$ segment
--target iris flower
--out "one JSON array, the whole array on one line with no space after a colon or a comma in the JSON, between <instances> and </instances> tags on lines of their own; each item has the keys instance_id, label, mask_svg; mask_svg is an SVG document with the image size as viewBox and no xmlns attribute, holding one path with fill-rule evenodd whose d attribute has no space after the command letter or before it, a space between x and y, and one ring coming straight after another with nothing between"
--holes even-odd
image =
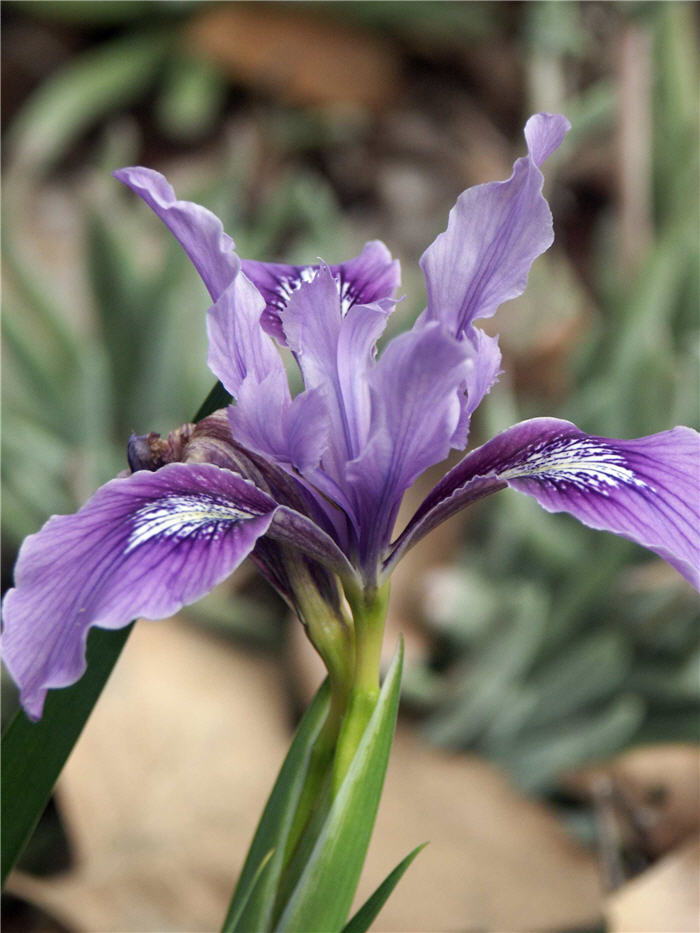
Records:
<instances>
[{"instance_id":1,"label":"iris flower","mask_svg":"<svg viewBox=\"0 0 700 933\"><path fill-rule=\"evenodd\" d=\"M562 115L536 114L525 125L527 155L517 160L509 180L472 187L459 196L446 227L420 259L427 286L427 306L410 330L394 337L378 355L376 345L394 308L400 268L380 241L369 242L357 257L339 265L296 266L239 259L219 220L203 207L178 199L162 174L139 166L114 173L148 204L179 241L207 287L213 303L207 313L208 363L235 403L194 425L185 425L165 439L153 434L130 439L129 472L107 483L74 515L53 517L21 546L15 584L4 603L4 657L29 717L40 718L47 689L73 684L85 670L85 642L91 625L115 630L137 617L164 618L204 595L249 556L299 614L336 682L348 678L358 650L355 609L380 606L395 563L431 529L477 499L508 486L534 497L548 512L566 511L591 527L622 535L658 554L699 587L698 433L684 426L630 441L587 435L570 422L546 417L520 422L467 455L439 481L398 536L392 536L403 493L424 470L467 444L471 415L497 379L501 360L497 339L475 327L475 321L492 316L500 304L523 293L531 263L553 243L552 216L542 193L542 164L561 143L570 125ZM292 398L280 348L287 348L303 377L304 391Z\"/></svg>"}]
</instances>

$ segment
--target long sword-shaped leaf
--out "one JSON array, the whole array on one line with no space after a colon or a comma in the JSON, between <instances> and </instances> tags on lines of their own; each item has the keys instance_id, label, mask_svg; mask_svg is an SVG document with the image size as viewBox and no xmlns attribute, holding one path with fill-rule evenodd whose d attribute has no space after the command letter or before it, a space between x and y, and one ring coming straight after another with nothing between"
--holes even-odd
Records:
<instances>
[{"instance_id":1,"label":"long sword-shaped leaf","mask_svg":"<svg viewBox=\"0 0 700 933\"><path fill-rule=\"evenodd\" d=\"M232 905L226 920L226 930L236 930L238 927L244 912L250 900L255 894L256 890L260 884L274 854L274 850L271 850L265 855L255 871L248 885L244 896L239 899L236 906Z\"/></svg>"},{"instance_id":2,"label":"long sword-shaped leaf","mask_svg":"<svg viewBox=\"0 0 700 933\"><path fill-rule=\"evenodd\" d=\"M210 392L198 411L193 420L195 422L199 421L216 410L227 406L231 403L232 399L231 395L226 391L220 382L217 382Z\"/></svg>"},{"instance_id":3,"label":"long sword-shaped leaf","mask_svg":"<svg viewBox=\"0 0 700 933\"><path fill-rule=\"evenodd\" d=\"M359 879L377 812L392 743L399 700L404 646L400 644L384 684L377 704L305 868L285 906L276 929L281 933L310 933L315 930L330 933L341 930L346 920Z\"/></svg>"},{"instance_id":4,"label":"long sword-shaped leaf","mask_svg":"<svg viewBox=\"0 0 700 933\"><path fill-rule=\"evenodd\" d=\"M277 886L285 852L287 838L304 784L312 748L327 716L330 692L326 681L321 687L301 722L263 812L236 887L229 910L222 929L224 933L231 933L235 930L265 929L269 923L277 892ZM259 872L259 866L271 850L275 850L263 874Z\"/></svg>"},{"instance_id":5,"label":"long sword-shaped leaf","mask_svg":"<svg viewBox=\"0 0 700 933\"><path fill-rule=\"evenodd\" d=\"M15 717L2 738L2 884L29 839L50 797L55 782L110 674L131 630L130 626L117 632L95 629L91 634L87 649L88 668L82 679L73 687L50 692L46 702L43 718L37 723L31 723L21 711Z\"/></svg>"},{"instance_id":6,"label":"long sword-shaped leaf","mask_svg":"<svg viewBox=\"0 0 700 933\"><path fill-rule=\"evenodd\" d=\"M130 626L117 632L96 629L91 632L87 649L88 666L85 675L72 687L49 692L41 722L32 723L20 710L12 720L2 739L2 884L6 878L29 839L50 797L54 785L94 706L118 658L131 630ZM231 400L218 382L192 420L198 421Z\"/></svg>"},{"instance_id":7,"label":"long sword-shaped leaf","mask_svg":"<svg viewBox=\"0 0 700 933\"><path fill-rule=\"evenodd\" d=\"M393 891L399 881L416 856L428 844L427 842L418 846L403 859L386 878L370 897L354 915L343 928L342 933L366 933Z\"/></svg>"}]
</instances>

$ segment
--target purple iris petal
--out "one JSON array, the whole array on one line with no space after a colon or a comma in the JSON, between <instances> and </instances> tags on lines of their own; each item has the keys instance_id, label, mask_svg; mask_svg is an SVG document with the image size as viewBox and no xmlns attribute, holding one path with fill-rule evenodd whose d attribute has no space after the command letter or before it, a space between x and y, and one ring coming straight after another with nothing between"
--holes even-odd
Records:
<instances>
[{"instance_id":1,"label":"purple iris petal","mask_svg":"<svg viewBox=\"0 0 700 933\"><path fill-rule=\"evenodd\" d=\"M355 305L346 314L339 336L337 351L337 380L341 387L346 416L346 429L349 442L349 458L354 458L364 449L369 436L372 414L371 381L370 375L375 367L376 345L385 328L387 318L394 306L393 300L384 299L369 305Z\"/></svg>"},{"instance_id":2,"label":"purple iris petal","mask_svg":"<svg viewBox=\"0 0 700 933\"><path fill-rule=\"evenodd\" d=\"M268 536L280 544L284 544L296 549L346 580L358 580L357 574L345 555L335 542L320 526L307 516L284 505L280 505L274 513Z\"/></svg>"},{"instance_id":3,"label":"purple iris petal","mask_svg":"<svg viewBox=\"0 0 700 933\"><path fill-rule=\"evenodd\" d=\"M287 377L281 357L273 341L260 327L260 318L265 304L258 291L245 275L238 273L207 312L207 330L209 339L208 362L210 368L233 397L237 399L242 382L249 377L260 383L267 378L271 380L267 390L275 397L267 402L276 408L287 404L290 398Z\"/></svg>"},{"instance_id":4,"label":"purple iris petal","mask_svg":"<svg viewBox=\"0 0 700 933\"><path fill-rule=\"evenodd\" d=\"M347 526L344 520L344 514L336 504L318 493L318 489L297 473L278 463L276 459L244 446L231 438L239 459L239 465L236 470L267 492L283 506L276 514L271 534L278 528L278 518L289 512L294 512L295 522L299 522L299 514L303 515L307 534L295 541L295 546L311 557L315 557L342 576L353 576L354 572L339 544L347 542ZM295 425L291 424L289 443L293 448ZM280 541L291 543L282 533ZM228 420L235 409L228 408ZM313 551L320 540L321 550ZM306 431L307 427L302 424L299 430ZM198 452L206 447L198 445ZM313 391L305 394L315 395ZM187 451L188 458L191 445Z\"/></svg>"},{"instance_id":5,"label":"purple iris petal","mask_svg":"<svg viewBox=\"0 0 700 933\"><path fill-rule=\"evenodd\" d=\"M402 494L420 473L466 443L471 415L497 378L501 359L497 341L472 325L524 290L531 262L552 243L552 218L542 192L541 164L560 144L570 124L561 115L537 114L524 127L529 155L516 161L511 179L464 191L451 212L447 228L424 253L421 262L428 288L428 305L411 331L394 338L376 360L376 345L392 307L400 269L379 240L368 243L358 257L337 266L295 266L239 260L217 217L198 205L178 200L163 175L140 167L114 173L153 209L185 248L215 302L208 311L209 365L237 402L232 408L161 438L155 434L131 438L129 463L148 468L103 486L76 515L54 517L22 546L16 570L16 586L5 599L4 659L22 690L22 701L30 716L40 716L47 688L73 683L84 670L84 647L89 626L120 627L136 616L164 617L204 594L250 553L266 575L294 603L291 550L304 554L321 597L338 601L337 577L371 586L425 533L472 501L508 485L533 496L549 511L567 511L591 527L613 531L653 550L700 588L699 435L685 427L629 442L586 435L569 422L541 418L516 425L464 458L429 494L391 551L389 542ZM292 400L283 363L273 338L291 350L304 378L305 390Z\"/></svg>"},{"instance_id":6,"label":"purple iris petal","mask_svg":"<svg viewBox=\"0 0 700 933\"><path fill-rule=\"evenodd\" d=\"M320 265L300 266L238 259L234 251L234 242L223 230L221 222L212 212L192 202L178 200L172 187L160 172L135 165L115 171L113 176L129 187L145 201L174 235L195 266L214 301L218 299L242 266L244 273L254 284L264 299L262 323L264 329L284 343L284 335L279 315L300 283L311 278ZM392 296L400 281L400 267L380 240L368 242L358 256L330 268L337 281L344 311L356 303L366 304Z\"/></svg>"},{"instance_id":7,"label":"purple iris petal","mask_svg":"<svg viewBox=\"0 0 700 933\"><path fill-rule=\"evenodd\" d=\"M381 241L375 240L366 244L360 255L344 263L330 266L331 273L335 279L343 313L355 304L370 304L384 298L391 298L400 282L400 268L397 260L392 260L389 251ZM302 283L312 281L321 264L301 266L274 263L267 263L254 260L242 260L242 270L256 286L264 298L266 305L262 318L262 327L282 344L286 344L285 331L281 316L290 299Z\"/></svg>"},{"instance_id":8,"label":"purple iris petal","mask_svg":"<svg viewBox=\"0 0 700 933\"><path fill-rule=\"evenodd\" d=\"M278 503L239 476L209 465L170 464L154 473L145 471L113 480L98 490L77 514L52 517L41 531L24 540L15 571L16 588L9 591L4 601L3 658L21 691L23 707L32 718L40 718L47 689L74 683L85 670L84 649L89 627L120 628L136 617L165 618L206 593L234 569L252 549L258 537L267 531Z\"/></svg>"},{"instance_id":9,"label":"purple iris petal","mask_svg":"<svg viewBox=\"0 0 700 933\"><path fill-rule=\"evenodd\" d=\"M213 213L201 206L192 202L177 200L174 190L162 174L153 170L137 166L124 168L113 172L114 177L129 187L145 201L168 228L179 242L197 270L214 301L216 301L236 275L240 267L240 262L234 251L234 241L224 232L222 223Z\"/></svg>"},{"instance_id":10,"label":"purple iris petal","mask_svg":"<svg viewBox=\"0 0 700 933\"><path fill-rule=\"evenodd\" d=\"M245 380L239 391L237 404L228 409L229 424L233 435L243 446L275 461L287 469L300 472L304 475L317 467L329 443L328 415L324 395L320 389L314 389L303 392L292 400L281 401L275 389L274 377L270 376L259 383L251 378Z\"/></svg>"},{"instance_id":11,"label":"purple iris petal","mask_svg":"<svg viewBox=\"0 0 700 933\"><path fill-rule=\"evenodd\" d=\"M230 417L235 408L229 408L212 414L196 425L182 453L181 463L194 464L213 463L227 471L232 471L249 481L278 503L267 535L276 540L268 545L274 548L279 544L291 546L344 578L354 578L355 572L345 555L331 535L335 524L328 520L326 508L329 504L325 499L309 492L308 485L301 481L296 473L283 468L272 458L245 446L232 436L229 425ZM308 430L302 409L300 419L303 423L297 428L292 417L288 417L287 444L294 450L295 431L304 432ZM303 393L309 397L317 394L313 392ZM331 513L336 515L339 509L333 508ZM287 416L294 414L291 407Z\"/></svg>"},{"instance_id":12,"label":"purple iris petal","mask_svg":"<svg viewBox=\"0 0 700 933\"><path fill-rule=\"evenodd\" d=\"M479 328L469 327L465 336L472 349L466 383L466 411L469 416L474 412L484 397L490 390L498 378L502 358L498 343L498 337L488 335ZM465 446L455 444L452 446Z\"/></svg>"},{"instance_id":13,"label":"purple iris petal","mask_svg":"<svg viewBox=\"0 0 700 933\"><path fill-rule=\"evenodd\" d=\"M355 573L333 540L307 516L277 502L246 479L212 465L173 463L154 472L142 471L106 483L75 515L53 516L40 531L24 540L15 570L15 588L9 591L3 603L3 659L21 690L22 703L30 718L40 718L47 690L75 683L85 670L84 650L89 627L121 628L136 617L165 618L204 595L237 567L266 532L280 544L289 546L347 577Z\"/></svg>"},{"instance_id":14,"label":"purple iris petal","mask_svg":"<svg viewBox=\"0 0 700 933\"><path fill-rule=\"evenodd\" d=\"M370 419L367 374L374 357L375 345L384 328L391 303L368 305L354 304L344 315L336 281L328 267L321 267L310 282L302 284L292 296L282 316L285 337L299 364L307 389L323 391L331 427L330 446L324 457L324 469L336 480L343 476L345 463L357 456L366 442Z\"/></svg>"},{"instance_id":15,"label":"purple iris petal","mask_svg":"<svg viewBox=\"0 0 700 933\"><path fill-rule=\"evenodd\" d=\"M551 214L542 193L543 177L539 167L544 160L561 142L570 125L563 116L538 113L527 121L525 132L529 155L516 161L511 178L503 182L490 183L471 188L461 194L450 214L447 228L424 253L420 263L425 275L428 293L427 320L440 320L456 335L462 335L474 319L491 316L502 303L524 292L531 263L552 244L553 238Z\"/></svg>"},{"instance_id":16,"label":"purple iris petal","mask_svg":"<svg viewBox=\"0 0 700 933\"><path fill-rule=\"evenodd\" d=\"M570 422L541 417L515 425L470 454L438 483L421 505L397 543L388 564L393 565L403 552L438 524L477 498L508 485L532 496L549 512L567 511L590 527L617 533L652 550L672 565L696 587L700 589L700 434L684 426L635 440L619 440L587 435Z\"/></svg>"},{"instance_id":17,"label":"purple iris petal","mask_svg":"<svg viewBox=\"0 0 700 933\"><path fill-rule=\"evenodd\" d=\"M451 441L451 446L457 449L465 449L468 440L471 416L498 378L500 372L501 356L497 336L490 336L480 329L470 325L462 339L467 359L466 377L459 396L461 410L459 420Z\"/></svg>"},{"instance_id":18,"label":"purple iris petal","mask_svg":"<svg viewBox=\"0 0 700 933\"><path fill-rule=\"evenodd\" d=\"M254 285L240 272L206 314L209 343L208 363L211 369L238 403L230 409L229 418L233 434L240 443L282 463L303 470L315 468L327 444L327 415L318 393L304 392L292 401L285 368L273 340L260 326L260 317L264 307L264 301Z\"/></svg>"},{"instance_id":19,"label":"purple iris petal","mask_svg":"<svg viewBox=\"0 0 700 933\"><path fill-rule=\"evenodd\" d=\"M559 114L539 113L530 117L525 125L524 132L530 156L537 166L541 166L546 159L560 146L566 134L572 126L566 118Z\"/></svg>"},{"instance_id":20,"label":"purple iris petal","mask_svg":"<svg viewBox=\"0 0 700 933\"><path fill-rule=\"evenodd\" d=\"M372 420L368 442L359 456L347 465L347 479L362 507L363 562L368 569L388 542L402 495L415 478L429 466L446 458L461 417L459 393L466 377L468 362L464 344L451 337L438 322L434 322L400 335L392 340L368 375L372 401Z\"/></svg>"}]
</instances>

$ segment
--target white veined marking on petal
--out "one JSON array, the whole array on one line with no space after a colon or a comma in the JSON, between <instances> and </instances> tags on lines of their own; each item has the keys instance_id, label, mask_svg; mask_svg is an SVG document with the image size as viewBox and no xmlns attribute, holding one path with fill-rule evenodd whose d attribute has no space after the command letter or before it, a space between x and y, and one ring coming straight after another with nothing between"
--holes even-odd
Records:
<instances>
[{"instance_id":1,"label":"white veined marking on petal","mask_svg":"<svg viewBox=\"0 0 700 933\"><path fill-rule=\"evenodd\" d=\"M282 311L291 297L303 283L309 283L314 280L318 271L318 267L308 266L300 269L297 275L284 278L279 280L277 292L279 299L278 306ZM344 280L338 275L334 275L333 277L339 292L341 311L343 318L358 298L354 293L352 281Z\"/></svg>"},{"instance_id":2,"label":"white veined marking on petal","mask_svg":"<svg viewBox=\"0 0 700 933\"><path fill-rule=\"evenodd\" d=\"M315 278L318 270L311 266L299 268L298 274L279 279L277 291L284 307L293 294L304 283L311 283Z\"/></svg>"},{"instance_id":3,"label":"white veined marking on petal","mask_svg":"<svg viewBox=\"0 0 700 933\"><path fill-rule=\"evenodd\" d=\"M653 488L635 474L627 465L627 461L621 453L599 441L585 437L570 436L543 442L532 447L518 465L499 473L500 478L507 479L535 477L556 486L560 481L584 491L595 491L604 496L609 496L612 490L622 487L634 487L654 492Z\"/></svg>"},{"instance_id":4,"label":"white veined marking on petal","mask_svg":"<svg viewBox=\"0 0 700 933\"><path fill-rule=\"evenodd\" d=\"M155 538L186 538L192 535L204 537L211 541L218 539L229 524L254 517L253 513L222 503L208 496L186 495L171 495L146 504L137 510L132 517L132 529L123 552L127 554L137 547Z\"/></svg>"},{"instance_id":5,"label":"white veined marking on petal","mask_svg":"<svg viewBox=\"0 0 700 933\"><path fill-rule=\"evenodd\" d=\"M341 314L344 318L348 311L357 300L357 295L354 295L352 283L346 280L342 281L336 279L339 289L341 308Z\"/></svg>"}]
</instances>

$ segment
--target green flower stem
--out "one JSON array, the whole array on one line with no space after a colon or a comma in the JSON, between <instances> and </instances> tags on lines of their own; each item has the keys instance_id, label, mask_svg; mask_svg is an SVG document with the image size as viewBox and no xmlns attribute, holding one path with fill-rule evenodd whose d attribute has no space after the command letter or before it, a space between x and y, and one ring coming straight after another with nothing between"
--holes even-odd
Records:
<instances>
[{"instance_id":1,"label":"green flower stem","mask_svg":"<svg viewBox=\"0 0 700 933\"><path fill-rule=\"evenodd\" d=\"M353 614L355 641L355 670L346 713L344 717L337 742L332 785L334 796L340 788L379 697L381 651L389 594L389 583L380 588L360 593L348 592L347 597Z\"/></svg>"},{"instance_id":2,"label":"green flower stem","mask_svg":"<svg viewBox=\"0 0 700 933\"><path fill-rule=\"evenodd\" d=\"M347 708L352 679L354 656L354 632L338 592L337 610L322 597L315 582L310 575L304 559L291 552L286 554L286 566L294 587L295 607L304 624L310 640L322 658L329 674L330 704L327 717L321 730L309 753L309 759L303 786L285 845L284 864L288 864L321 799L324 783L328 778L343 718Z\"/></svg>"},{"instance_id":3,"label":"green flower stem","mask_svg":"<svg viewBox=\"0 0 700 933\"><path fill-rule=\"evenodd\" d=\"M303 557L285 548L285 565L293 586L293 607L304 625L308 636L314 647L321 657L328 671L331 690L331 709L342 715L352 679L352 670L354 651L354 634L350 620L342 606L341 594L338 590L337 608L331 605L322 597Z\"/></svg>"},{"instance_id":4,"label":"green flower stem","mask_svg":"<svg viewBox=\"0 0 700 933\"><path fill-rule=\"evenodd\" d=\"M380 672L381 650L389 591L388 585L369 591L347 588L346 595L353 617L351 625L343 609L335 609L322 597L303 560L296 556L289 556L287 562L287 568L294 583L294 596L298 613L303 620L309 637L329 671L330 705L326 721L311 749L303 785L285 844L283 871L288 874L300 841L305 838L320 801L327 798L329 787L332 799L340 787L376 705L380 691Z\"/></svg>"}]
</instances>

